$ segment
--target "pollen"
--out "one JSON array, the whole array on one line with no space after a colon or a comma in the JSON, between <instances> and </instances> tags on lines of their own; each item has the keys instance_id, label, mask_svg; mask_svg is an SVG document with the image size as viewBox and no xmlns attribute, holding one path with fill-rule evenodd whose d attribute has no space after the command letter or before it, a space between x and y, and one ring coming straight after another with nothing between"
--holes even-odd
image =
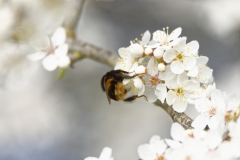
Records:
<instances>
[{"instance_id":1,"label":"pollen","mask_svg":"<svg viewBox=\"0 0 240 160\"><path fill-rule=\"evenodd\" d=\"M155 76L151 77L149 81L152 87L153 86L157 86L160 82L160 78L159 80L158 76Z\"/></svg>"},{"instance_id":2,"label":"pollen","mask_svg":"<svg viewBox=\"0 0 240 160\"><path fill-rule=\"evenodd\" d=\"M180 96L184 95L184 90L182 88L178 88L176 91L176 93L179 97Z\"/></svg>"},{"instance_id":3,"label":"pollen","mask_svg":"<svg viewBox=\"0 0 240 160\"><path fill-rule=\"evenodd\" d=\"M176 58L179 60L182 60L183 58L183 54L181 53L179 53Z\"/></svg>"},{"instance_id":4,"label":"pollen","mask_svg":"<svg viewBox=\"0 0 240 160\"><path fill-rule=\"evenodd\" d=\"M211 108L209 111L210 116L212 116L216 114L216 108Z\"/></svg>"}]
</instances>

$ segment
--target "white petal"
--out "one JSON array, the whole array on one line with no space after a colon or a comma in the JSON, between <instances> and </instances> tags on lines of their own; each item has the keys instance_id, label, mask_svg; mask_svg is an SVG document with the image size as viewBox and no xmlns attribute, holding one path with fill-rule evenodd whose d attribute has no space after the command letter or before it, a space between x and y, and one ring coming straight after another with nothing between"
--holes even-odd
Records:
<instances>
[{"instance_id":1,"label":"white petal","mask_svg":"<svg viewBox=\"0 0 240 160\"><path fill-rule=\"evenodd\" d=\"M150 76L155 76L158 72L158 63L155 57L152 57L149 61L147 66L147 70L148 74L152 75Z\"/></svg>"},{"instance_id":2,"label":"white petal","mask_svg":"<svg viewBox=\"0 0 240 160\"><path fill-rule=\"evenodd\" d=\"M150 32L147 30L143 35L141 45L147 45L149 43L151 36Z\"/></svg>"},{"instance_id":3,"label":"white petal","mask_svg":"<svg viewBox=\"0 0 240 160\"><path fill-rule=\"evenodd\" d=\"M195 57L184 57L183 62L185 69L185 70L189 70L193 69L196 65L196 61Z\"/></svg>"},{"instance_id":4,"label":"white petal","mask_svg":"<svg viewBox=\"0 0 240 160\"><path fill-rule=\"evenodd\" d=\"M185 84L185 86L183 86L183 89L187 91L191 91L189 92L194 91L195 91L200 88L200 83L198 81L192 80L188 80Z\"/></svg>"},{"instance_id":5,"label":"white petal","mask_svg":"<svg viewBox=\"0 0 240 160\"><path fill-rule=\"evenodd\" d=\"M153 40L159 42L161 45L164 41L165 42L167 34L166 36L166 33L163 31L158 30L154 32L153 35Z\"/></svg>"},{"instance_id":6,"label":"white petal","mask_svg":"<svg viewBox=\"0 0 240 160\"><path fill-rule=\"evenodd\" d=\"M170 66L172 72L176 74L180 74L184 72L184 65L179 61L173 61Z\"/></svg>"},{"instance_id":7,"label":"white petal","mask_svg":"<svg viewBox=\"0 0 240 160\"><path fill-rule=\"evenodd\" d=\"M158 99L163 103L164 103L164 101L167 95L167 91L166 86L165 84L158 84L156 88L155 93Z\"/></svg>"},{"instance_id":8,"label":"white petal","mask_svg":"<svg viewBox=\"0 0 240 160\"><path fill-rule=\"evenodd\" d=\"M196 129L204 129L208 123L209 119L209 117L205 115L201 114L202 115L197 116L195 120L193 121L191 125Z\"/></svg>"},{"instance_id":9,"label":"white petal","mask_svg":"<svg viewBox=\"0 0 240 160\"><path fill-rule=\"evenodd\" d=\"M166 77L165 79L165 83L168 88L171 89L176 89L178 87L177 80L177 75L176 75L171 72L169 72Z\"/></svg>"},{"instance_id":10,"label":"white petal","mask_svg":"<svg viewBox=\"0 0 240 160\"><path fill-rule=\"evenodd\" d=\"M165 139L166 142L169 147L173 149L177 149L182 147L182 144L180 142L172 140L173 139Z\"/></svg>"},{"instance_id":11,"label":"white petal","mask_svg":"<svg viewBox=\"0 0 240 160\"><path fill-rule=\"evenodd\" d=\"M157 155L161 156L159 155L163 155L167 148L167 146L165 142L163 141L165 140L161 140L161 141L152 145L154 147L157 154Z\"/></svg>"},{"instance_id":12,"label":"white petal","mask_svg":"<svg viewBox=\"0 0 240 160\"><path fill-rule=\"evenodd\" d=\"M172 105L176 100L177 96L176 98L176 93L174 91L170 90L169 90L167 94L166 101L168 105Z\"/></svg>"},{"instance_id":13,"label":"white petal","mask_svg":"<svg viewBox=\"0 0 240 160\"><path fill-rule=\"evenodd\" d=\"M147 160L152 160L156 158L156 154L151 146L147 144L142 144L144 145L140 145L138 148L138 154L140 158L140 159Z\"/></svg>"},{"instance_id":14,"label":"white petal","mask_svg":"<svg viewBox=\"0 0 240 160\"><path fill-rule=\"evenodd\" d=\"M196 41L193 41L189 42L186 46L188 49L190 54L197 55L198 53L199 47L199 43Z\"/></svg>"},{"instance_id":15,"label":"white petal","mask_svg":"<svg viewBox=\"0 0 240 160\"><path fill-rule=\"evenodd\" d=\"M139 66L135 68L135 73L138 74L142 74L146 72L146 67L142 65Z\"/></svg>"},{"instance_id":16,"label":"white petal","mask_svg":"<svg viewBox=\"0 0 240 160\"><path fill-rule=\"evenodd\" d=\"M133 80L134 84L135 87L139 89L143 87L143 83L141 79L139 77L135 77Z\"/></svg>"},{"instance_id":17,"label":"white petal","mask_svg":"<svg viewBox=\"0 0 240 160\"><path fill-rule=\"evenodd\" d=\"M168 40L170 41L175 39L179 37L182 31L182 28L180 27L171 32L170 36L169 34L169 39Z\"/></svg>"},{"instance_id":18,"label":"white petal","mask_svg":"<svg viewBox=\"0 0 240 160\"><path fill-rule=\"evenodd\" d=\"M27 55L27 58L32 61L38 61L44 58L47 54L46 52L38 51L35 53Z\"/></svg>"},{"instance_id":19,"label":"white petal","mask_svg":"<svg viewBox=\"0 0 240 160\"><path fill-rule=\"evenodd\" d=\"M184 138L185 130L180 124L175 122L175 123L172 124L171 129L171 137L175 140L182 142L183 142Z\"/></svg>"},{"instance_id":20,"label":"white petal","mask_svg":"<svg viewBox=\"0 0 240 160\"><path fill-rule=\"evenodd\" d=\"M208 83L209 79L211 79L213 71L213 70L208 67L204 66L200 66L199 69L199 73L197 77L197 80L198 78L199 82L204 83Z\"/></svg>"},{"instance_id":21,"label":"white petal","mask_svg":"<svg viewBox=\"0 0 240 160\"><path fill-rule=\"evenodd\" d=\"M130 72L134 72L134 70L136 70L136 68L138 67L138 62L134 62L132 65L129 65L128 67L126 67L126 69L129 68L129 70L126 70ZM131 68L129 68L130 66ZM127 66L127 65L126 65Z\"/></svg>"},{"instance_id":22,"label":"white petal","mask_svg":"<svg viewBox=\"0 0 240 160\"><path fill-rule=\"evenodd\" d=\"M99 160L107 160L111 157L112 153L112 149L108 147L107 147L103 148L103 149L99 158Z\"/></svg>"},{"instance_id":23,"label":"white petal","mask_svg":"<svg viewBox=\"0 0 240 160\"><path fill-rule=\"evenodd\" d=\"M144 51L142 45L137 44L133 44L131 45L130 45L129 49L131 56L136 57L134 58L138 58L142 57Z\"/></svg>"},{"instance_id":24,"label":"white petal","mask_svg":"<svg viewBox=\"0 0 240 160\"><path fill-rule=\"evenodd\" d=\"M209 111L209 107L211 106L211 101L209 99L205 98L199 98L201 99L197 99L195 102L195 107L197 111L201 113Z\"/></svg>"},{"instance_id":25,"label":"white petal","mask_svg":"<svg viewBox=\"0 0 240 160\"><path fill-rule=\"evenodd\" d=\"M187 101L183 100L177 100L179 101L175 101L175 102L172 107L173 107L173 108L176 112L181 113L185 111L187 107Z\"/></svg>"},{"instance_id":26,"label":"white petal","mask_svg":"<svg viewBox=\"0 0 240 160\"><path fill-rule=\"evenodd\" d=\"M49 55L45 58L43 59L42 64L45 69L49 71L52 71L56 69L58 65L58 62L56 56L51 54L52 55Z\"/></svg>"},{"instance_id":27,"label":"white petal","mask_svg":"<svg viewBox=\"0 0 240 160\"><path fill-rule=\"evenodd\" d=\"M194 68L188 71L187 75L191 77L196 77L198 74L198 67L196 65Z\"/></svg>"},{"instance_id":28,"label":"white petal","mask_svg":"<svg viewBox=\"0 0 240 160\"><path fill-rule=\"evenodd\" d=\"M140 96L144 94L145 90L145 85L142 85L142 89L141 87L138 91L138 94L136 95Z\"/></svg>"},{"instance_id":29,"label":"white petal","mask_svg":"<svg viewBox=\"0 0 240 160\"><path fill-rule=\"evenodd\" d=\"M173 49L168 49L170 50L166 50L163 56L164 61L167 63L173 62L172 61L175 57L176 59L176 54Z\"/></svg>"},{"instance_id":30,"label":"white petal","mask_svg":"<svg viewBox=\"0 0 240 160\"><path fill-rule=\"evenodd\" d=\"M212 116L209 120L208 125L211 130L216 130L218 127L220 123L220 122L217 118L217 116Z\"/></svg>"},{"instance_id":31,"label":"white petal","mask_svg":"<svg viewBox=\"0 0 240 160\"><path fill-rule=\"evenodd\" d=\"M121 47L123 48L119 48L118 51L119 54L121 58L131 57L129 51L129 49L127 48Z\"/></svg>"},{"instance_id":32,"label":"white petal","mask_svg":"<svg viewBox=\"0 0 240 160\"><path fill-rule=\"evenodd\" d=\"M147 97L148 101L148 102L152 103L156 101L157 99L157 95L156 97L154 88L150 87L146 87L145 90L144 95Z\"/></svg>"},{"instance_id":33,"label":"white petal","mask_svg":"<svg viewBox=\"0 0 240 160\"><path fill-rule=\"evenodd\" d=\"M188 81L188 77L186 73L186 72L183 73L178 75L177 80L177 84L181 85L186 83Z\"/></svg>"},{"instance_id":34,"label":"white petal","mask_svg":"<svg viewBox=\"0 0 240 160\"><path fill-rule=\"evenodd\" d=\"M66 56L68 52L68 44L64 44L62 45L57 48L56 48L55 52L54 52L57 57Z\"/></svg>"},{"instance_id":35,"label":"white petal","mask_svg":"<svg viewBox=\"0 0 240 160\"><path fill-rule=\"evenodd\" d=\"M208 62L209 58L205 56L201 56L197 58L197 65L204 65Z\"/></svg>"},{"instance_id":36,"label":"white petal","mask_svg":"<svg viewBox=\"0 0 240 160\"><path fill-rule=\"evenodd\" d=\"M29 42L30 45L36 50L43 50L47 49L50 45L50 41L49 37L41 33L38 33L34 34L34 35L30 37Z\"/></svg>"},{"instance_id":37,"label":"white petal","mask_svg":"<svg viewBox=\"0 0 240 160\"><path fill-rule=\"evenodd\" d=\"M161 137L157 135L153 135L150 140L149 143L149 144L153 144L159 142L160 142L161 138Z\"/></svg>"},{"instance_id":38,"label":"white petal","mask_svg":"<svg viewBox=\"0 0 240 160\"><path fill-rule=\"evenodd\" d=\"M164 50L163 50L159 47L155 49L153 53L155 57L159 59L160 58L163 56L164 52Z\"/></svg>"},{"instance_id":39,"label":"white petal","mask_svg":"<svg viewBox=\"0 0 240 160\"><path fill-rule=\"evenodd\" d=\"M53 34L51 38L52 44L54 48L61 45L65 43L66 39L66 32L64 28L62 27L58 27Z\"/></svg>"},{"instance_id":40,"label":"white petal","mask_svg":"<svg viewBox=\"0 0 240 160\"><path fill-rule=\"evenodd\" d=\"M67 56L63 56L65 57L60 57L58 60L58 64L59 68L66 68L70 66L71 61L69 57Z\"/></svg>"}]
</instances>

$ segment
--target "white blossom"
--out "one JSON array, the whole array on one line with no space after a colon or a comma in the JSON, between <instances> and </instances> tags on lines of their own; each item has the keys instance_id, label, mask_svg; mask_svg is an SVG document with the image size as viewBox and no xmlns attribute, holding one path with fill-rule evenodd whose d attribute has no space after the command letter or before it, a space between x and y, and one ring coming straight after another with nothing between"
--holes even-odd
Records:
<instances>
[{"instance_id":1,"label":"white blossom","mask_svg":"<svg viewBox=\"0 0 240 160\"><path fill-rule=\"evenodd\" d=\"M100 158L92 157L88 157L83 160L114 160L114 158L112 156L112 149L108 147L107 147L103 148L103 149L99 157Z\"/></svg>"},{"instance_id":2,"label":"white blossom","mask_svg":"<svg viewBox=\"0 0 240 160\"><path fill-rule=\"evenodd\" d=\"M62 68L67 68L70 64L71 61L70 60L69 56L67 55L68 51L68 44L65 43L66 39L66 32L64 28L60 27L56 29L51 38L50 37L50 43L48 38L43 37L43 40L45 40L44 44L49 44L49 45L46 50L47 51L41 51L41 50L27 56L27 58L33 61L43 60L42 61L43 66L46 70L51 71L55 70L57 67ZM39 47L36 47L36 49L39 49Z\"/></svg>"},{"instance_id":3,"label":"white blossom","mask_svg":"<svg viewBox=\"0 0 240 160\"><path fill-rule=\"evenodd\" d=\"M167 147L167 146L164 141L165 140L161 140L160 136L155 135L153 136L152 136L149 142L149 144L143 144L138 147L138 153L141 160L155 160L164 159L164 152L166 151Z\"/></svg>"},{"instance_id":4,"label":"white blossom","mask_svg":"<svg viewBox=\"0 0 240 160\"><path fill-rule=\"evenodd\" d=\"M189 98L190 98L191 94L194 94L194 91L199 88L199 83L196 81L192 80L188 80L188 78L185 72L179 75L176 75L169 73L166 82L166 84L169 89L166 99L168 105L172 105L173 109L178 112L180 113L185 111L187 107L187 103Z\"/></svg>"}]
</instances>

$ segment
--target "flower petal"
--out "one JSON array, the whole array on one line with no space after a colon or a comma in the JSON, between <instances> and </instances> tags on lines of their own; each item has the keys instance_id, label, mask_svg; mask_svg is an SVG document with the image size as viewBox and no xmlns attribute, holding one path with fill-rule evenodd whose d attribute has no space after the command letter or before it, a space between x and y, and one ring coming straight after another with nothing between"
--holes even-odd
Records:
<instances>
[{"instance_id":1,"label":"flower petal","mask_svg":"<svg viewBox=\"0 0 240 160\"><path fill-rule=\"evenodd\" d=\"M138 148L138 154L140 158L141 159L145 160L149 160L153 159L152 160L156 158L156 152L155 154L154 150L151 146L147 144L142 144L144 145L140 145Z\"/></svg>"},{"instance_id":2,"label":"flower petal","mask_svg":"<svg viewBox=\"0 0 240 160\"><path fill-rule=\"evenodd\" d=\"M165 139L166 142L169 147L173 149L177 149L182 147L182 144L180 142L170 139Z\"/></svg>"},{"instance_id":3,"label":"flower petal","mask_svg":"<svg viewBox=\"0 0 240 160\"><path fill-rule=\"evenodd\" d=\"M46 52L38 51L35 53L27 55L27 58L32 61L38 61L44 58L47 54Z\"/></svg>"},{"instance_id":4,"label":"flower petal","mask_svg":"<svg viewBox=\"0 0 240 160\"><path fill-rule=\"evenodd\" d=\"M187 72L183 72L183 73L178 75L177 80L177 84L180 85L184 84L188 81L188 77L186 73Z\"/></svg>"},{"instance_id":5,"label":"flower petal","mask_svg":"<svg viewBox=\"0 0 240 160\"><path fill-rule=\"evenodd\" d=\"M142 38L141 45L147 45L149 43L151 36L150 32L148 30L143 34Z\"/></svg>"},{"instance_id":6,"label":"flower petal","mask_svg":"<svg viewBox=\"0 0 240 160\"><path fill-rule=\"evenodd\" d=\"M177 102L176 100L175 102L172 107L173 107L173 109L179 113L181 113L185 111L187 107L187 101L183 100L179 100L179 98Z\"/></svg>"},{"instance_id":7,"label":"flower petal","mask_svg":"<svg viewBox=\"0 0 240 160\"><path fill-rule=\"evenodd\" d=\"M195 128L196 129L204 129L208 123L209 119L209 117L205 115L201 114L200 115L196 117L194 121L192 122L191 126Z\"/></svg>"},{"instance_id":8,"label":"flower petal","mask_svg":"<svg viewBox=\"0 0 240 160\"><path fill-rule=\"evenodd\" d=\"M198 74L198 67L196 65L194 68L188 71L187 75L191 77L196 77Z\"/></svg>"},{"instance_id":9,"label":"flower petal","mask_svg":"<svg viewBox=\"0 0 240 160\"><path fill-rule=\"evenodd\" d=\"M197 64L195 65L204 65L208 62L209 58L205 56L199 56L197 59Z\"/></svg>"},{"instance_id":10,"label":"flower petal","mask_svg":"<svg viewBox=\"0 0 240 160\"><path fill-rule=\"evenodd\" d=\"M174 31L173 30L169 36L168 40L170 41L175 39L179 37L182 31L182 29L180 26L178 29L177 27Z\"/></svg>"},{"instance_id":11,"label":"flower petal","mask_svg":"<svg viewBox=\"0 0 240 160\"><path fill-rule=\"evenodd\" d=\"M154 88L150 87L146 87L145 90L144 95L147 97L148 101L148 102L152 103L156 101L157 99L157 95L156 97L154 90L155 92Z\"/></svg>"},{"instance_id":12,"label":"flower petal","mask_svg":"<svg viewBox=\"0 0 240 160\"><path fill-rule=\"evenodd\" d=\"M186 46L188 51L190 55L197 55L198 53L199 48L199 44L198 41L193 41L189 42Z\"/></svg>"},{"instance_id":13,"label":"flower petal","mask_svg":"<svg viewBox=\"0 0 240 160\"><path fill-rule=\"evenodd\" d=\"M194 68L196 64L196 60L195 57L184 57L183 62L185 70L190 70Z\"/></svg>"},{"instance_id":14,"label":"flower petal","mask_svg":"<svg viewBox=\"0 0 240 160\"><path fill-rule=\"evenodd\" d=\"M177 97L175 92L171 90L169 90L167 94L166 101L168 105L171 105L175 102Z\"/></svg>"},{"instance_id":15,"label":"flower petal","mask_svg":"<svg viewBox=\"0 0 240 160\"><path fill-rule=\"evenodd\" d=\"M68 52L68 44L64 44L62 45L57 48L56 48L55 52L54 52L57 57L66 56Z\"/></svg>"},{"instance_id":16,"label":"flower petal","mask_svg":"<svg viewBox=\"0 0 240 160\"><path fill-rule=\"evenodd\" d=\"M43 50L47 49L50 45L50 41L49 37L41 33L38 33L34 34L34 35L30 37L29 44L36 50Z\"/></svg>"},{"instance_id":17,"label":"flower petal","mask_svg":"<svg viewBox=\"0 0 240 160\"><path fill-rule=\"evenodd\" d=\"M143 87L143 83L141 79L139 77L135 77L133 80L134 84L135 87L139 89Z\"/></svg>"},{"instance_id":18,"label":"flower petal","mask_svg":"<svg viewBox=\"0 0 240 160\"><path fill-rule=\"evenodd\" d=\"M52 43L53 47L54 48L61 45L65 43L66 39L66 32L64 28L62 27L58 27L53 34L51 38Z\"/></svg>"},{"instance_id":19,"label":"flower petal","mask_svg":"<svg viewBox=\"0 0 240 160\"><path fill-rule=\"evenodd\" d=\"M171 129L171 137L175 140L182 142L183 142L184 138L185 130L180 124L175 122L175 123L172 124Z\"/></svg>"},{"instance_id":20,"label":"flower petal","mask_svg":"<svg viewBox=\"0 0 240 160\"><path fill-rule=\"evenodd\" d=\"M112 149L108 147L107 147L103 148L103 149L100 155L99 160L107 160L111 157L112 153Z\"/></svg>"},{"instance_id":21,"label":"flower petal","mask_svg":"<svg viewBox=\"0 0 240 160\"><path fill-rule=\"evenodd\" d=\"M149 61L147 66L147 70L148 74L152 75L150 76L155 76L158 72L158 63L155 57L152 57Z\"/></svg>"},{"instance_id":22,"label":"flower petal","mask_svg":"<svg viewBox=\"0 0 240 160\"><path fill-rule=\"evenodd\" d=\"M58 60L58 67L61 68L66 68L70 66L71 61L69 57L67 56L62 56L64 57L60 57Z\"/></svg>"},{"instance_id":23,"label":"flower petal","mask_svg":"<svg viewBox=\"0 0 240 160\"><path fill-rule=\"evenodd\" d=\"M58 62L56 56L51 54L52 55L49 55L45 58L43 59L42 64L45 69L49 71L52 71L56 69L58 65Z\"/></svg>"},{"instance_id":24,"label":"flower petal","mask_svg":"<svg viewBox=\"0 0 240 160\"><path fill-rule=\"evenodd\" d=\"M168 49L170 50L166 50L163 56L164 61L167 63L173 62L172 61L175 57L176 59L176 54L173 49Z\"/></svg>"},{"instance_id":25,"label":"flower petal","mask_svg":"<svg viewBox=\"0 0 240 160\"><path fill-rule=\"evenodd\" d=\"M158 84L156 88L155 93L158 99L163 103L164 103L164 101L167 95L167 91L166 86L165 84Z\"/></svg>"},{"instance_id":26,"label":"flower petal","mask_svg":"<svg viewBox=\"0 0 240 160\"><path fill-rule=\"evenodd\" d=\"M216 130L218 127L220 123L220 122L217 118L217 116L212 116L209 120L208 125L211 130Z\"/></svg>"},{"instance_id":27,"label":"flower petal","mask_svg":"<svg viewBox=\"0 0 240 160\"><path fill-rule=\"evenodd\" d=\"M184 72L184 65L179 61L173 61L170 66L172 72L176 74L180 74Z\"/></svg>"}]
</instances>

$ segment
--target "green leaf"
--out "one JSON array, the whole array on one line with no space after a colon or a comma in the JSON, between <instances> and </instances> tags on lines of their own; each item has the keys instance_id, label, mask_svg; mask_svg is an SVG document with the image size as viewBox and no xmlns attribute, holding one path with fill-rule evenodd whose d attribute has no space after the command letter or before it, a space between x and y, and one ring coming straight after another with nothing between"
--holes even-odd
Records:
<instances>
[{"instance_id":1,"label":"green leaf","mask_svg":"<svg viewBox=\"0 0 240 160\"><path fill-rule=\"evenodd\" d=\"M66 72L66 69L60 69L58 73L57 80L61 80L64 76Z\"/></svg>"}]
</instances>

